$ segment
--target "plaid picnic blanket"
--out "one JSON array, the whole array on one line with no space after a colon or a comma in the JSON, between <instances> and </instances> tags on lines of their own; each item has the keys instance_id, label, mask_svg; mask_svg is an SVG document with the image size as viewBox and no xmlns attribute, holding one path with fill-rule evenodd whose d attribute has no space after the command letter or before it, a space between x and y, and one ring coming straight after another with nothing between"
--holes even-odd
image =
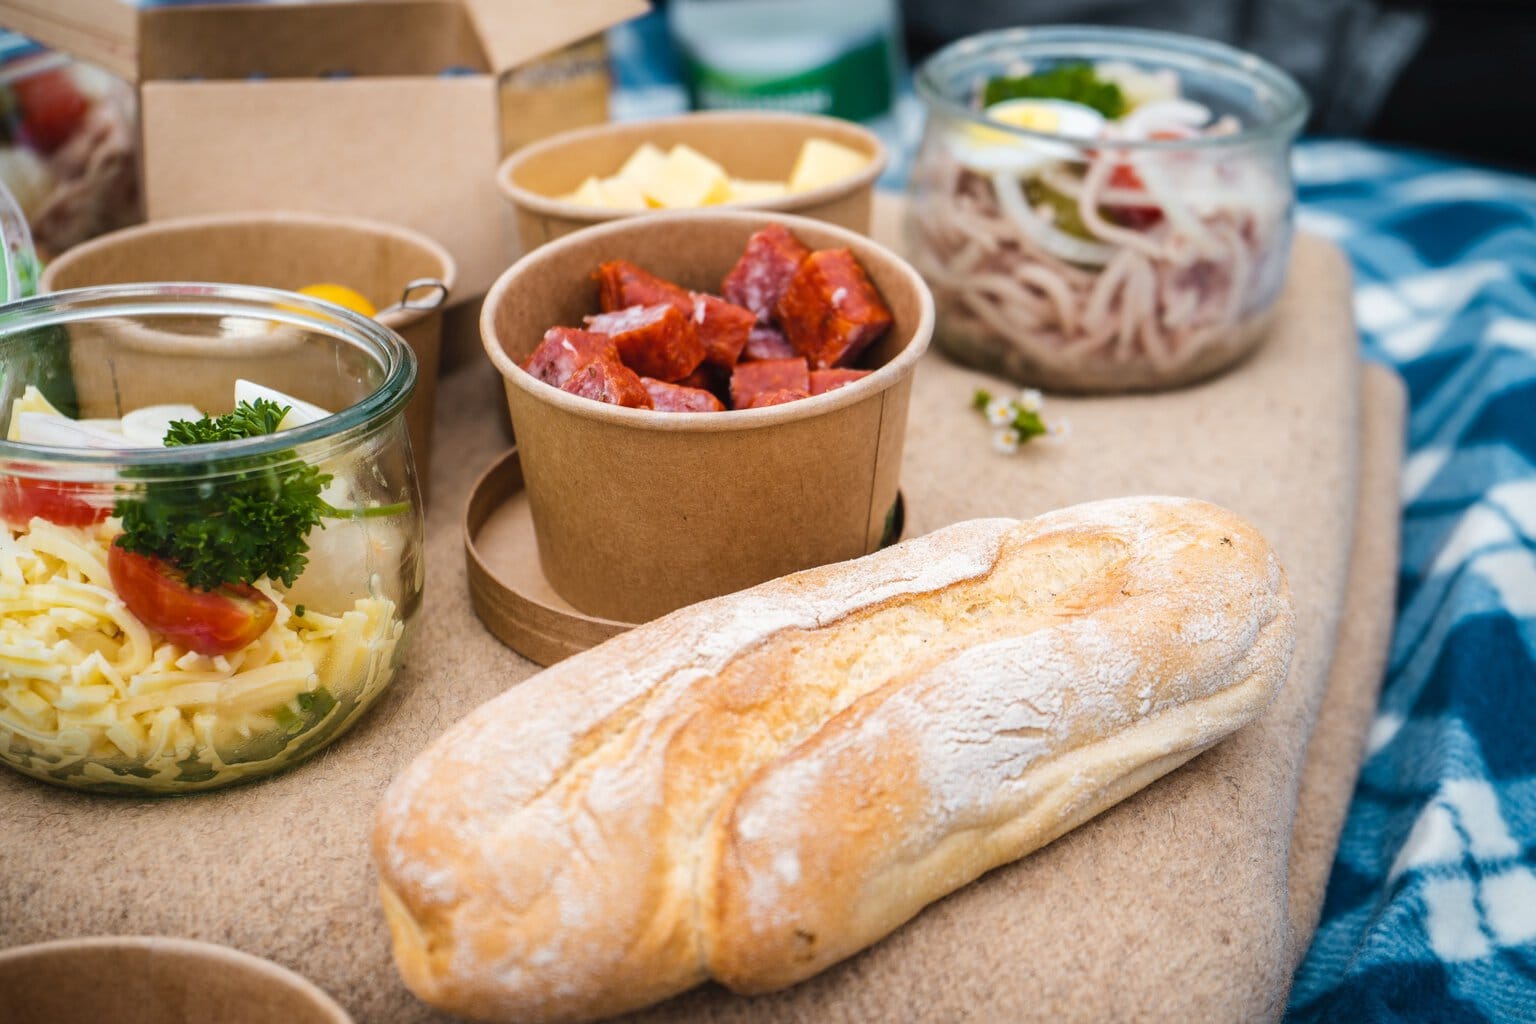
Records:
<instances>
[{"instance_id":1,"label":"plaid picnic blanket","mask_svg":"<svg viewBox=\"0 0 1536 1024\"><path fill-rule=\"evenodd\" d=\"M1409 389L1408 449L1402 475L1403 539L1398 618L1381 702L1328 887L1320 928L1294 980L1288 1021L1536 1021L1536 181L1403 152L1333 141L1304 144L1296 154L1302 227L1332 238L1348 253L1356 271L1355 310L1366 354L1398 369Z\"/></svg>"}]
</instances>

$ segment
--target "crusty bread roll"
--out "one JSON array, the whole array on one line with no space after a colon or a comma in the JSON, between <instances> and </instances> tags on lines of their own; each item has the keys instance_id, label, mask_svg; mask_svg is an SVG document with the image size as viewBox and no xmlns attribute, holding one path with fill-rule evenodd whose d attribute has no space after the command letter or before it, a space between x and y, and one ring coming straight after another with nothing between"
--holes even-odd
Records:
<instances>
[{"instance_id":1,"label":"crusty bread roll","mask_svg":"<svg viewBox=\"0 0 1536 1024\"><path fill-rule=\"evenodd\" d=\"M795 983L882 938L932 901L1051 840L1122 799L1259 715L1284 679L1294 641L1294 619L1283 571L1264 539L1239 517L1207 503L1149 497L1086 504L1026 521L968 521L855 561L803 572L675 612L551 668L469 714L415 760L385 795L373 842L398 965L407 984L426 1002L472 1018L526 1022L594 1020L658 1001L711 978L746 994Z\"/></svg>"}]
</instances>

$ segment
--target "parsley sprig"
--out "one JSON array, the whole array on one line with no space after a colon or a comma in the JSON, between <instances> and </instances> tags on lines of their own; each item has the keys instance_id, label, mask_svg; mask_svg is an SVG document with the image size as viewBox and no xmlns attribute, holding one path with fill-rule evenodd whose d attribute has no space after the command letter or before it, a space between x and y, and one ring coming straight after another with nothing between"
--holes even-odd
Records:
<instances>
[{"instance_id":1,"label":"parsley sprig","mask_svg":"<svg viewBox=\"0 0 1536 1024\"><path fill-rule=\"evenodd\" d=\"M207 590L228 583L252 584L263 576L292 586L307 565L307 534L326 519L371 517L398 513L404 505L344 510L333 507L320 496L333 477L304 461L291 449L250 457L229 468L226 464L190 463L177 466L117 501L114 510L124 529L114 543L132 552L162 558L182 570L189 585ZM232 413L193 421L174 421L168 428L164 444L175 448L274 434L290 408L259 397L253 402L240 402Z\"/></svg>"},{"instance_id":2,"label":"parsley sprig","mask_svg":"<svg viewBox=\"0 0 1536 1024\"><path fill-rule=\"evenodd\" d=\"M1068 100L1093 108L1110 120L1117 119L1127 112L1128 105L1122 91L1117 83L1099 78L1093 66L1085 62L1070 62L1057 65L1047 70L1017 77L999 76L987 81L983 95L983 107L1009 100L1027 98Z\"/></svg>"}]
</instances>

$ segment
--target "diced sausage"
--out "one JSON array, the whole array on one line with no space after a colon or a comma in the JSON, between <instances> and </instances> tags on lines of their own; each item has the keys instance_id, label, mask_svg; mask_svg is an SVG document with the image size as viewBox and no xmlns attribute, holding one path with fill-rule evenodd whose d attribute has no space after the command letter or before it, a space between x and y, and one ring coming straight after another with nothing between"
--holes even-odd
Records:
<instances>
[{"instance_id":1,"label":"diced sausage","mask_svg":"<svg viewBox=\"0 0 1536 1024\"><path fill-rule=\"evenodd\" d=\"M806 391L795 389L775 389L762 392L755 396L746 408L753 409L785 404L802 399L810 397Z\"/></svg>"},{"instance_id":2,"label":"diced sausage","mask_svg":"<svg viewBox=\"0 0 1536 1024\"><path fill-rule=\"evenodd\" d=\"M818 369L810 371L810 394L814 396L825 393L869 375L873 371L841 368L834 369Z\"/></svg>"},{"instance_id":3,"label":"diced sausage","mask_svg":"<svg viewBox=\"0 0 1536 1024\"><path fill-rule=\"evenodd\" d=\"M523 368L539 380L557 387L562 386L575 372L596 359L607 358L620 359L614 341L606 335L569 327L553 327L546 332L540 344L523 364Z\"/></svg>"},{"instance_id":4,"label":"diced sausage","mask_svg":"<svg viewBox=\"0 0 1536 1024\"><path fill-rule=\"evenodd\" d=\"M687 315L692 311L692 298L687 290L653 275L624 259L601 263L594 275L599 285L599 297L602 310L606 313L637 305L672 304Z\"/></svg>"},{"instance_id":5,"label":"diced sausage","mask_svg":"<svg viewBox=\"0 0 1536 1024\"><path fill-rule=\"evenodd\" d=\"M732 374L730 389L732 407L736 409L749 408L756 397L764 392L780 390L791 390L809 394L809 377L807 365L803 358L796 358L739 363Z\"/></svg>"},{"instance_id":6,"label":"diced sausage","mask_svg":"<svg viewBox=\"0 0 1536 1024\"><path fill-rule=\"evenodd\" d=\"M705 351L693 321L671 304L636 306L585 318L589 329L612 338L624 364L640 375L668 381L675 381L693 372L704 359Z\"/></svg>"},{"instance_id":7,"label":"diced sausage","mask_svg":"<svg viewBox=\"0 0 1536 1024\"><path fill-rule=\"evenodd\" d=\"M725 407L716 396L707 390L670 383L643 376L640 381L649 393L657 410L681 412L714 412L725 411Z\"/></svg>"},{"instance_id":8,"label":"diced sausage","mask_svg":"<svg viewBox=\"0 0 1536 1024\"><path fill-rule=\"evenodd\" d=\"M615 359L597 359L587 364L570 377L562 387L570 393L611 404L635 408L653 408L653 401L637 374Z\"/></svg>"},{"instance_id":9,"label":"diced sausage","mask_svg":"<svg viewBox=\"0 0 1536 1024\"><path fill-rule=\"evenodd\" d=\"M759 325L750 332L741 356L743 360L770 360L796 357L796 352L782 332L771 326Z\"/></svg>"},{"instance_id":10,"label":"diced sausage","mask_svg":"<svg viewBox=\"0 0 1536 1024\"><path fill-rule=\"evenodd\" d=\"M728 370L736 364L755 324L755 316L751 311L713 295L695 292L692 296L692 318L705 351L705 361Z\"/></svg>"},{"instance_id":11,"label":"diced sausage","mask_svg":"<svg viewBox=\"0 0 1536 1024\"><path fill-rule=\"evenodd\" d=\"M722 294L728 301L751 310L761 324L769 322L777 304L801 264L810 254L810 250L801 243L782 225L775 223L762 228L751 236L741 257L723 281Z\"/></svg>"},{"instance_id":12,"label":"diced sausage","mask_svg":"<svg viewBox=\"0 0 1536 1024\"><path fill-rule=\"evenodd\" d=\"M818 250L803 262L777 306L778 321L791 345L816 368L850 365L866 348L891 328L892 314L849 249Z\"/></svg>"}]
</instances>

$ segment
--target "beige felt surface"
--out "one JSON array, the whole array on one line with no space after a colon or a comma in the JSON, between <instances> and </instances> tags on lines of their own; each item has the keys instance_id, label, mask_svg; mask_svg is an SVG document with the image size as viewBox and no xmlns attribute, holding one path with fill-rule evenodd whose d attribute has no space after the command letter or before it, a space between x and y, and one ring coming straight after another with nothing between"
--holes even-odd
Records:
<instances>
[{"instance_id":1,"label":"beige felt surface","mask_svg":"<svg viewBox=\"0 0 1536 1024\"><path fill-rule=\"evenodd\" d=\"M956 519L995 514L1022 516L1076 500L1146 492L1184 493L1223 503L1249 516L1267 533L1287 566L1300 615L1293 675L1269 716L1063 840L951 896L871 951L786 994L749 1001L706 988L655 1011L650 1019L751 1020L1256 1019L1279 1012L1298 945L1287 889L1294 827L1303 824L1308 908L1317 901L1379 671L1381 639L1388 627L1395 544L1361 544L1345 638L1349 707L1367 709L1352 726L1318 733L1306 812L1298 819L1297 786L1339 630L1356 516L1361 411L1370 425L1366 463L1394 479L1402 405L1379 380L1362 392L1342 258L1324 243L1302 240L1276 335L1253 360L1211 384L1158 398L1051 400L1047 410L1071 420L1069 441L1003 458L988 448L989 429L969 408L970 390L984 379L930 355L917 371L903 479L910 537ZM0 945L97 933L152 932L224 942L298 969L326 988L364 1022L434 1021L394 978L365 850L374 802L393 774L432 737L477 704L530 674L533 667L495 642L469 611L458 525L469 484L504 444L499 380L477 362L442 381L428 546L429 590L405 673L358 730L309 764L271 780L223 793L167 800L81 796L0 772ZM1359 530L1376 538L1395 529L1398 504L1382 483L1366 490Z\"/></svg>"}]
</instances>

